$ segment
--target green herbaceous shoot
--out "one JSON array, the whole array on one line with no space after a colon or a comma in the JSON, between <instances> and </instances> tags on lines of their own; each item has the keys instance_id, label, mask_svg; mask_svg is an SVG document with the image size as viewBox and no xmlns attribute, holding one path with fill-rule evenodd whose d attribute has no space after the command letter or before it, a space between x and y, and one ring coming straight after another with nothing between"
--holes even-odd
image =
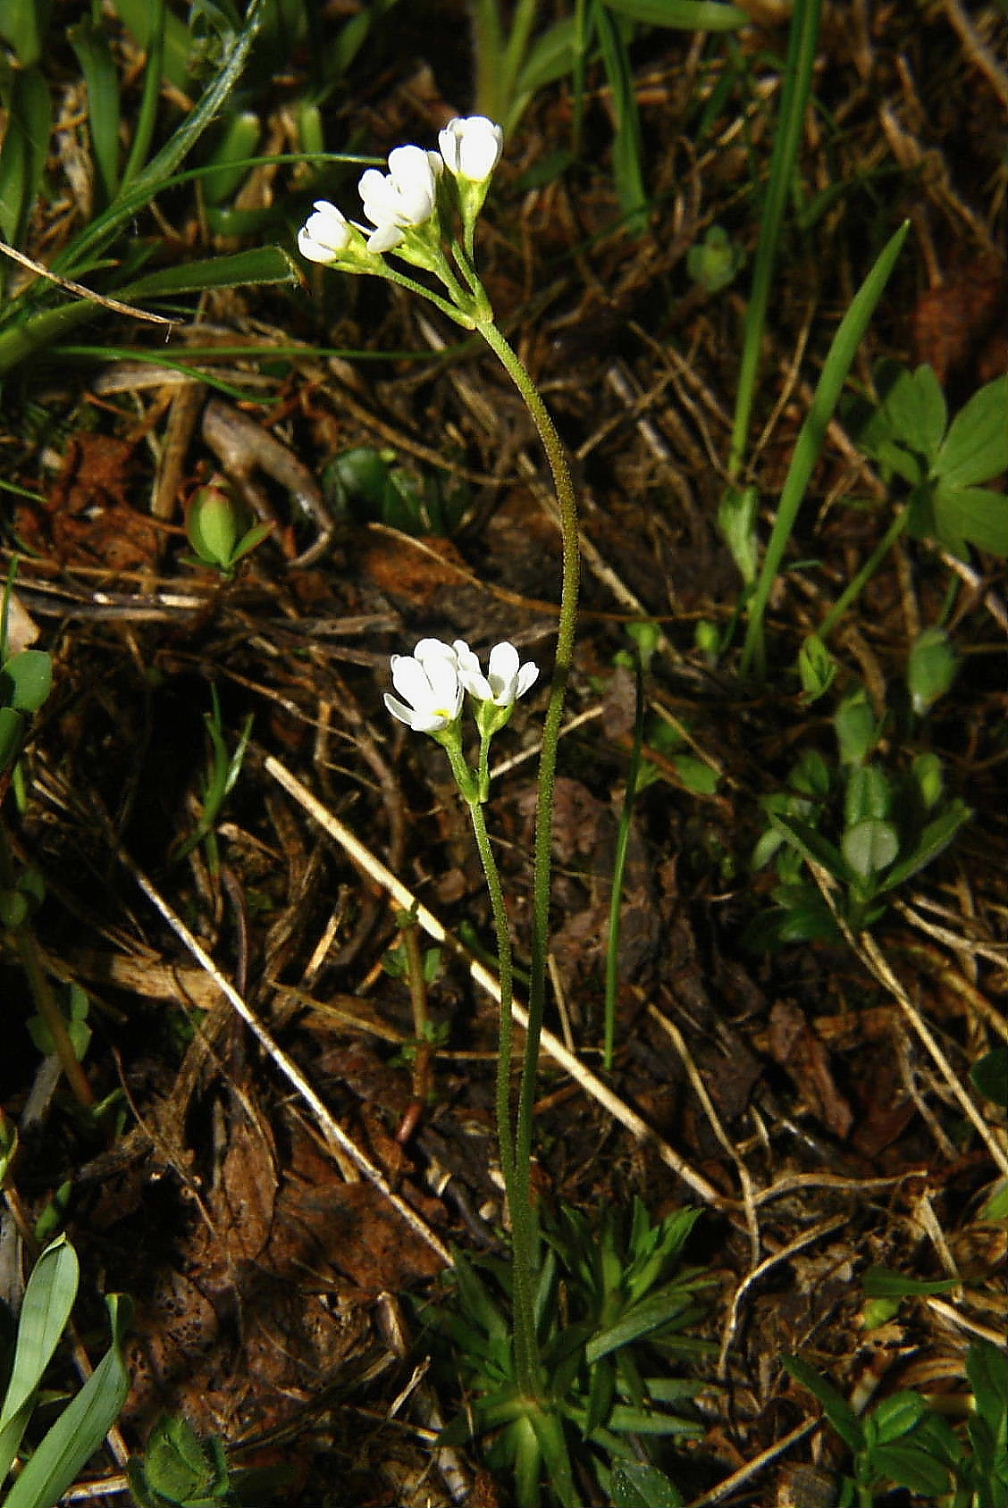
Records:
<instances>
[{"instance_id":1,"label":"green herbaceous shoot","mask_svg":"<svg viewBox=\"0 0 1008 1508\"><path fill-rule=\"evenodd\" d=\"M0 1411L0 1482L8 1482L2 1508L52 1508L73 1483L81 1469L101 1445L120 1412L128 1394L130 1381L124 1350L130 1307L116 1295L107 1300L113 1342L103 1358L45 1433L10 1485L9 1478L26 1432L39 1405L44 1377L67 1327L78 1288L80 1266L73 1248L62 1235L45 1248L35 1263L23 1296L6 1393Z\"/></svg>"},{"instance_id":2,"label":"green herbaceous shoot","mask_svg":"<svg viewBox=\"0 0 1008 1508\"><path fill-rule=\"evenodd\" d=\"M468 807L491 899L498 950L501 1008L497 1103L498 1139L512 1229L514 1375L524 1420L516 1468L526 1491L537 1493L542 1461L560 1501L570 1505L576 1498L562 1420L553 1406L540 1352L536 1295L541 1293L541 1243L531 1186L534 1099L546 984L554 790L558 739L575 633L579 570L576 503L569 467L556 428L527 370L500 331L474 261L475 227L503 146L503 128L484 116L454 119L440 132L438 152L407 144L390 152L388 174L368 169L359 181L365 224L350 220L332 204L321 200L298 235L298 248L308 259L342 271L381 276L426 299L459 324L480 334L511 376L538 430L553 476L563 536L561 602L552 687L542 735L534 858L532 950L525 1052L516 1115L511 1106L512 1004L513 978L509 919L482 807L489 797L490 740L510 721L516 699L531 689L539 670L506 641L492 648L485 674L468 644L421 640L411 656L393 656L392 677L398 696L386 696L388 711L412 729L433 736L446 750L454 778ZM475 770L465 762L461 717L466 694L473 708L481 748ZM434 277L444 290L438 293L385 260L388 253Z\"/></svg>"}]
</instances>

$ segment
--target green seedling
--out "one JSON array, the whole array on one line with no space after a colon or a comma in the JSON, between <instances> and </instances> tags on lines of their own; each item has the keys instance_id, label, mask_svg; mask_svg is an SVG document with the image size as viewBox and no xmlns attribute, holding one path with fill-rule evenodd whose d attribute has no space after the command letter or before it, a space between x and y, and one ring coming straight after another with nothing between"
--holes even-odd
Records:
<instances>
[{"instance_id":1,"label":"green seedling","mask_svg":"<svg viewBox=\"0 0 1008 1508\"><path fill-rule=\"evenodd\" d=\"M250 511L224 476L217 476L197 490L186 506L186 534L194 555L186 558L186 563L214 567L226 578L232 577L241 561L268 537L274 527L272 523L253 523Z\"/></svg>"},{"instance_id":2,"label":"green seedling","mask_svg":"<svg viewBox=\"0 0 1008 1508\"><path fill-rule=\"evenodd\" d=\"M130 1386L123 1348L130 1306L117 1295L107 1299L112 1333L112 1345L79 1392L73 1397L28 1457L3 1499L3 1508L51 1508L74 1482L77 1474L99 1447L121 1410ZM22 1440L38 1404L44 1376L68 1324L79 1282L79 1265L73 1248L62 1236L44 1249L29 1278L19 1316L13 1363L0 1415L0 1482L7 1479L21 1452Z\"/></svg>"},{"instance_id":3,"label":"green seedling","mask_svg":"<svg viewBox=\"0 0 1008 1508\"><path fill-rule=\"evenodd\" d=\"M464 483L432 476L419 477L411 468L399 464L394 451L360 447L342 453L327 466L323 474L323 485L335 511L344 513L358 523L379 522L413 536L434 535L449 537L457 530L470 503L470 493Z\"/></svg>"},{"instance_id":4,"label":"green seedling","mask_svg":"<svg viewBox=\"0 0 1008 1508\"><path fill-rule=\"evenodd\" d=\"M229 750L216 687L211 685L212 709L203 715L210 746L208 768L203 787L202 814L194 831L174 848L172 857L177 863L203 842L211 872L216 876L220 871L220 857L215 830L227 798L233 789L241 771L252 730L253 717L250 713L244 723L234 750Z\"/></svg>"},{"instance_id":5,"label":"green seedling","mask_svg":"<svg viewBox=\"0 0 1008 1508\"><path fill-rule=\"evenodd\" d=\"M709 294L716 293L731 285L744 264L745 258L742 249L733 242L727 231L717 225L712 225L707 230L702 241L690 248L687 257L687 269L689 276Z\"/></svg>"},{"instance_id":6,"label":"green seedling","mask_svg":"<svg viewBox=\"0 0 1008 1508\"><path fill-rule=\"evenodd\" d=\"M82 1061L90 1044L92 1032L87 1020L90 1007L90 999L86 991L76 983L72 982L65 987L64 996L65 1004L62 1008L68 1036L78 1061ZM44 1055L54 1054L57 1050L53 1035L45 1018L39 1014L28 1019L27 1027L32 1040L38 1051Z\"/></svg>"},{"instance_id":7,"label":"green seedling","mask_svg":"<svg viewBox=\"0 0 1008 1508\"><path fill-rule=\"evenodd\" d=\"M880 1490L893 1486L904 1488L946 1508L1008 1508L1008 1354L1003 1348L982 1339L971 1344L965 1366L972 1396L965 1429L954 1429L945 1415L932 1409L924 1397L913 1391L902 1391L874 1405L860 1417L834 1386L798 1357L786 1357L783 1362L790 1375L816 1397L851 1454L851 1472L842 1478L838 1508L874 1508Z\"/></svg>"},{"instance_id":8,"label":"green seedling","mask_svg":"<svg viewBox=\"0 0 1008 1508\"><path fill-rule=\"evenodd\" d=\"M128 1471L131 1491L142 1508L225 1508L235 1500L231 1490L230 1472L223 1443L214 1436L202 1441L184 1417L165 1417L152 1432L143 1458L130 1460Z\"/></svg>"},{"instance_id":9,"label":"green seedling","mask_svg":"<svg viewBox=\"0 0 1008 1508\"><path fill-rule=\"evenodd\" d=\"M750 929L750 942L770 945L839 937L837 922L818 885L804 873L807 865L824 873L835 888L837 909L848 927L855 933L871 926L885 913L887 895L937 858L972 815L963 800L946 796L941 764L934 752L923 752L901 773L875 758L882 727L863 690L858 689L842 700L833 719L839 760L832 768L817 750L805 751L792 769L787 789L762 799L768 825L754 851L752 862L757 869L775 861L779 883L773 893L774 912Z\"/></svg>"}]
</instances>

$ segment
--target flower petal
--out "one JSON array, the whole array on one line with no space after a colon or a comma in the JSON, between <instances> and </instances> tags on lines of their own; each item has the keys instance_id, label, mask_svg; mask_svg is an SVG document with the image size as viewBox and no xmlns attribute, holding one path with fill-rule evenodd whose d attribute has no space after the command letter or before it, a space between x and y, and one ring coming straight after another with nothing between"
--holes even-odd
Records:
<instances>
[{"instance_id":1,"label":"flower petal","mask_svg":"<svg viewBox=\"0 0 1008 1508\"><path fill-rule=\"evenodd\" d=\"M493 646L490 653L488 665L488 679L497 692L510 687L518 675L519 665L519 655L514 645L507 640Z\"/></svg>"},{"instance_id":2,"label":"flower petal","mask_svg":"<svg viewBox=\"0 0 1008 1508\"><path fill-rule=\"evenodd\" d=\"M518 674L515 695L516 699L524 695L538 679L539 673L539 667L533 662L526 662L520 669Z\"/></svg>"},{"instance_id":3,"label":"flower petal","mask_svg":"<svg viewBox=\"0 0 1008 1508\"><path fill-rule=\"evenodd\" d=\"M411 656L391 656L391 668L393 685L407 703L415 708L429 703L431 695L430 681L423 668L417 660Z\"/></svg>"},{"instance_id":4,"label":"flower petal","mask_svg":"<svg viewBox=\"0 0 1008 1508\"><path fill-rule=\"evenodd\" d=\"M384 704L393 717L410 727L414 728L414 713L412 709L386 691L384 695Z\"/></svg>"}]
</instances>

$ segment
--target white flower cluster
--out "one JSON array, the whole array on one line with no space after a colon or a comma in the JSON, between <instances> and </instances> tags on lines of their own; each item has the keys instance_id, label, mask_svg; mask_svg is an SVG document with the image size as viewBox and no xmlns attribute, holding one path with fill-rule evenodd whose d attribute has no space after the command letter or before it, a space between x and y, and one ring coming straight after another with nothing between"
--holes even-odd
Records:
<instances>
[{"instance_id":1,"label":"white flower cluster","mask_svg":"<svg viewBox=\"0 0 1008 1508\"><path fill-rule=\"evenodd\" d=\"M432 637L418 641L412 656L395 655L391 657L392 682L402 700L387 692L384 698L386 707L392 715L415 731L435 734L455 723L460 715L464 693L468 693L478 704L488 704L498 712L495 722L499 725L509 717L515 701L529 690L538 678L538 668L532 661L521 664L517 649L508 640L497 644L491 649L486 675L482 672L478 658L465 641L456 640L450 645Z\"/></svg>"},{"instance_id":2,"label":"white flower cluster","mask_svg":"<svg viewBox=\"0 0 1008 1508\"><path fill-rule=\"evenodd\" d=\"M409 230L428 224L438 207L439 188L446 170L457 183L464 219L471 220L478 211L503 148L503 128L484 116L453 119L439 134L439 151L428 151L414 145L397 146L388 157L388 174L374 168L366 170L358 183L364 212L371 225L356 225L329 201L320 199L296 239L301 254L309 260L329 265L348 253L377 255L400 246Z\"/></svg>"}]
</instances>

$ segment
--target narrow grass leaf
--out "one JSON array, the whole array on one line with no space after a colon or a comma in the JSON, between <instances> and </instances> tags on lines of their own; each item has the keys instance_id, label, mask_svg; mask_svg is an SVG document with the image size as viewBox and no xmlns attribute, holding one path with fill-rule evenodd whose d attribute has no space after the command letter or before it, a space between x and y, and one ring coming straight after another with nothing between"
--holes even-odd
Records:
<instances>
[{"instance_id":1,"label":"narrow grass leaf","mask_svg":"<svg viewBox=\"0 0 1008 1508\"><path fill-rule=\"evenodd\" d=\"M852 301L831 344L812 403L797 440L757 585L751 599L742 662L743 672L755 667L761 674L765 667L764 616L814 468L822 450L825 436L852 363L908 234L910 223L906 221L889 240Z\"/></svg>"},{"instance_id":2,"label":"narrow grass leaf","mask_svg":"<svg viewBox=\"0 0 1008 1508\"><path fill-rule=\"evenodd\" d=\"M156 271L139 278L120 291L120 296L129 301L166 297L240 285L287 283L299 281L300 273L291 256L277 245L250 249L229 255L200 260Z\"/></svg>"},{"instance_id":3,"label":"narrow grass leaf","mask_svg":"<svg viewBox=\"0 0 1008 1508\"><path fill-rule=\"evenodd\" d=\"M95 1452L121 1411L129 1391L130 1380L123 1349L130 1313L130 1304L116 1296L110 1296L108 1303L112 1332L110 1348L80 1391L71 1401L43 1439L4 1500L4 1508L51 1508L71 1485L82 1467Z\"/></svg>"},{"instance_id":4,"label":"narrow grass leaf","mask_svg":"<svg viewBox=\"0 0 1008 1508\"><path fill-rule=\"evenodd\" d=\"M751 18L743 8L718 0L606 0L606 7L641 23L662 27L688 30L717 32L737 30L748 23Z\"/></svg>"},{"instance_id":5,"label":"narrow grass leaf","mask_svg":"<svg viewBox=\"0 0 1008 1508\"><path fill-rule=\"evenodd\" d=\"M822 1405L833 1427L852 1451L859 1452L863 1449L865 1441L862 1426L852 1408L838 1391L807 1363L797 1356L786 1356L782 1358L785 1368L792 1377L809 1391Z\"/></svg>"},{"instance_id":6,"label":"narrow grass leaf","mask_svg":"<svg viewBox=\"0 0 1008 1508\"><path fill-rule=\"evenodd\" d=\"M11 1375L0 1416L0 1481L8 1473L29 1418L34 1397L65 1328L76 1295L79 1277L79 1266L76 1253L63 1236L44 1250L32 1271L26 1288L19 1319L14 1360Z\"/></svg>"},{"instance_id":7,"label":"narrow grass leaf","mask_svg":"<svg viewBox=\"0 0 1008 1508\"><path fill-rule=\"evenodd\" d=\"M102 207L114 200L119 185L119 151L120 95L117 67L105 34L95 26L88 16L68 29L66 34L79 62L87 90L88 121Z\"/></svg>"}]
</instances>

